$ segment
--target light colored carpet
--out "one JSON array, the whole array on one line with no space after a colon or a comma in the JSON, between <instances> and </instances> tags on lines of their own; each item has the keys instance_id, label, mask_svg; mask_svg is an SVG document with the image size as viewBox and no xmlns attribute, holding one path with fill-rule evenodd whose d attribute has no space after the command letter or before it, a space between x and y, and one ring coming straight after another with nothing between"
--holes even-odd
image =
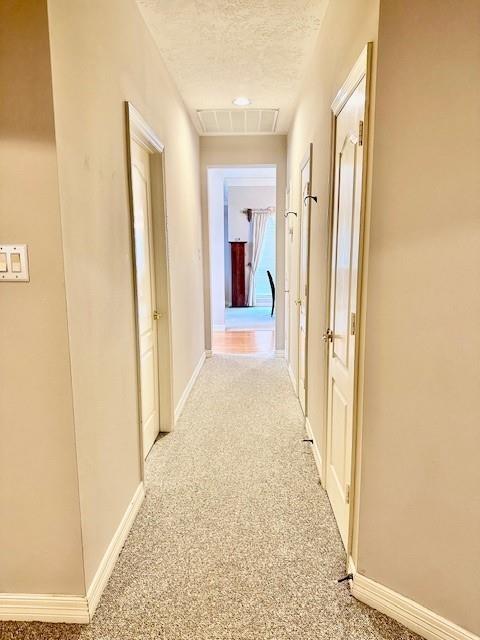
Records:
<instances>
[{"instance_id":1,"label":"light colored carpet","mask_svg":"<svg viewBox=\"0 0 480 640\"><path fill-rule=\"evenodd\" d=\"M225 308L225 331L264 330L270 330L275 328L275 317L271 317L271 307L256 307L234 308Z\"/></svg>"},{"instance_id":2,"label":"light colored carpet","mask_svg":"<svg viewBox=\"0 0 480 640\"><path fill-rule=\"evenodd\" d=\"M351 598L348 587L335 582L345 571L345 556L326 494L319 485L310 445L302 442L304 435L302 416L288 378L285 364L281 359L217 356L207 361L174 433L159 438L149 457L146 470L147 496L90 626L25 623L0 623L1 640L276 640L412 640L417 637L393 621Z\"/></svg>"}]
</instances>

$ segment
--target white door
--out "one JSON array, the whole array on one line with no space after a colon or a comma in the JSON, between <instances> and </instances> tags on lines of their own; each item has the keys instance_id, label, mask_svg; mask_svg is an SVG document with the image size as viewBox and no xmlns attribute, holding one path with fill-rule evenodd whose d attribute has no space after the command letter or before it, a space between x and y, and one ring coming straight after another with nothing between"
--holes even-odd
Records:
<instances>
[{"instance_id":1,"label":"white door","mask_svg":"<svg viewBox=\"0 0 480 640\"><path fill-rule=\"evenodd\" d=\"M349 505L352 474L353 424L354 417L356 349L357 299L361 207L362 200L363 154L362 142L365 101L366 81L365 76L353 90L336 117L333 219L331 267L330 311L329 328L323 338L328 343L327 451L326 487L345 547L348 547L350 509Z\"/></svg>"},{"instance_id":2,"label":"white door","mask_svg":"<svg viewBox=\"0 0 480 640\"><path fill-rule=\"evenodd\" d=\"M285 243L285 303L284 310L285 314L284 321L285 349L285 357L288 363L290 363L290 264L291 248L290 250L291 240L290 228L291 223L287 215L285 219L285 235L284 239ZM285 205L285 210L287 213L290 209L290 200L291 188L289 184L286 192Z\"/></svg>"},{"instance_id":3,"label":"white door","mask_svg":"<svg viewBox=\"0 0 480 640\"><path fill-rule=\"evenodd\" d=\"M131 146L133 209L134 221L135 260L137 297L137 311L140 372L141 415L143 439L143 452L146 457L159 432L158 361L157 351L156 304L153 253L151 209L151 187L148 151L132 139Z\"/></svg>"},{"instance_id":4,"label":"white door","mask_svg":"<svg viewBox=\"0 0 480 640\"><path fill-rule=\"evenodd\" d=\"M300 218L300 259L298 296L296 303L299 307L299 318L298 337L299 341L298 352L298 393L301 406L305 416L307 411L307 378L308 354L307 350L308 320L308 293L309 259L310 218L311 200L307 198L311 193L310 183L311 179L311 160L312 146L310 146L309 154L301 169L301 195Z\"/></svg>"}]
</instances>

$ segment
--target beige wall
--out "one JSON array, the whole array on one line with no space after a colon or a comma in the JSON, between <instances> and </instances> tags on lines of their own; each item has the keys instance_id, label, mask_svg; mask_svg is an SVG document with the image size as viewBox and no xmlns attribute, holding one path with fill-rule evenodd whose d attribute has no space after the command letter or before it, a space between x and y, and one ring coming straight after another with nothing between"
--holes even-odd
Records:
<instances>
[{"instance_id":1,"label":"beige wall","mask_svg":"<svg viewBox=\"0 0 480 640\"><path fill-rule=\"evenodd\" d=\"M276 177L277 194L276 199L277 221L276 230L276 278L275 282L277 294L276 305L276 349L283 350L284 346L284 287L285 265L284 256L284 232L283 215L285 208L286 137L282 135L273 136L204 136L200 138L200 163L202 194L204 264L205 334L205 344L207 349L211 349L211 338L210 287L208 207L207 171L208 167L255 165L275 165L277 170Z\"/></svg>"},{"instance_id":2,"label":"beige wall","mask_svg":"<svg viewBox=\"0 0 480 640\"><path fill-rule=\"evenodd\" d=\"M236 186L228 185L228 241L237 241L239 240L251 243L251 225L244 211L247 207L254 208L262 208L275 207L276 199L276 186L260 186L256 185L240 186Z\"/></svg>"},{"instance_id":3,"label":"beige wall","mask_svg":"<svg viewBox=\"0 0 480 640\"><path fill-rule=\"evenodd\" d=\"M358 556L358 570L471 631L480 634L479 584L480 570L480 464L480 406L478 400L480 380L480 158L478 152L480 140L480 3L476 0L395 0L381 2L367 308L363 455Z\"/></svg>"},{"instance_id":4,"label":"beige wall","mask_svg":"<svg viewBox=\"0 0 480 640\"><path fill-rule=\"evenodd\" d=\"M124 101L130 100L164 142L170 262L174 365L174 399L177 404L204 350L202 257L198 137L133 0L102 2L49 0L55 118L58 150L61 203L78 456L86 580L87 588L140 480L135 367L134 320L125 134Z\"/></svg>"},{"instance_id":5,"label":"beige wall","mask_svg":"<svg viewBox=\"0 0 480 640\"><path fill-rule=\"evenodd\" d=\"M477 1L387 0L381 2L378 53L378 72L376 76L378 1L331 1L289 135L287 183L291 181L293 202L299 207L299 166L310 141L314 142L312 192L319 196L319 204L312 207L312 233L309 352L309 417L318 443L324 444L324 352L320 337L326 325L327 229L331 101L367 40L374 40L374 120L371 124L367 218L366 316L362 328L365 334L364 401L362 416L363 438L358 529L354 549L358 571L475 633L479 634L478 581L480 566L479 439L480 410L474 403L480 379L479 295L480 267L480 163L477 150L480 139L480 122L478 117L480 57L480 6ZM298 231L295 220L291 282L298 282ZM292 330L292 368L297 372L296 332ZM292 326L296 326L296 310L291 309Z\"/></svg>"},{"instance_id":6,"label":"beige wall","mask_svg":"<svg viewBox=\"0 0 480 640\"><path fill-rule=\"evenodd\" d=\"M313 142L312 183L312 194L318 196L318 204L312 203L311 216L310 274L309 285L308 386L308 416L323 459L324 455L323 446L325 435L324 413L325 409L324 389L325 383L325 347L321 337L328 324L326 315L327 291L328 210L329 198L331 112L331 103L363 49L369 41L376 43L378 24L378 0L336 0L329 3L312 61L306 71L306 78L288 137L287 183L291 188L291 207L298 212L301 206L300 189L300 166L308 150L309 143ZM293 228L293 240L291 244L290 301L290 344L289 363L296 380L298 376L298 308L293 302L298 297L299 229L298 218L289 215L289 223Z\"/></svg>"},{"instance_id":7,"label":"beige wall","mask_svg":"<svg viewBox=\"0 0 480 640\"><path fill-rule=\"evenodd\" d=\"M0 335L1 370L0 403L0 592L80 594L84 592L78 487L77 481L61 233L46 1L26 2L11 0L0 5L0 243L28 243L30 263L30 283L0 283L1 330Z\"/></svg>"}]
</instances>

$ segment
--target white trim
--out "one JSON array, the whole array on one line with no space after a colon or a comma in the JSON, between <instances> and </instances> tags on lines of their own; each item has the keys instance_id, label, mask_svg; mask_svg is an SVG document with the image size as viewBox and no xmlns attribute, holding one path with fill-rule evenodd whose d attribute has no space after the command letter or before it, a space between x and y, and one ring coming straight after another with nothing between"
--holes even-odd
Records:
<instances>
[{"instance_id":1,"label":"white trim","mask_svg":"<svg viewBox=\"0 0 480 640\"><path fill-rule=\"evenodd\" d=\"M424 607L418 603L356 572L353 562L349 562L349 570L355 575L351 585L352 596L403 624L412 631L419 634L428 640L480 640L478 636L462 628L436 613Z\"/></svg>"},{"instance_id":2,"label":"white trim","mask_svg":"<svg viewBox=\"0 0 480 640\"><path fill-rule=\"evenodd\" d=\"M175 412L175 424L178 420L183 410L187 400L192 390L198 376L202 368L206 358L206 352L204 351L201 356L184 391L176 407Z\"/></svg>"},{"instance_id":3,"label":"white trim","mask_svg":"<svg viewBox=\"0 0 480 640\"><path fill-rule=\"evenodd\" d=\"M313 440L312 446L312 450L319 476L321 482L323 478L322 472L323 474L322 467L322 460L316 439L315 439L311 425L308 416L305 419L305 427L308 437Z\"/></svg>"},{"instance_id":4,"label":"white trim","mask_svg":"<svg viewBox=\"0 0 480 640\"><path fill-rule=\"evenodd\" d=\"M213 331L225 331L226 329L226 324L213 324Z\"/></svg>"},{"instance_id":5,"label":"white trim","mask_svg":"<svg viewBox=\"0 0 480 640\"><path fill-rule=\"evenodd\" d=\"M367 74L368 46L365 46L355 64L332 103L331 109L335 115L338 115L341 110L353 92L356 87Z\"/></svg>"},{"instance_id":6,"label":"white trim","mask_svg":"<svg viewBox=\"0 0 480 640\"><path fill-rule=\"evenodd\" d=\"M297 327L297 380L295 384L295 388L302 411L306 415L308 408L308 371L309 337L309 297L310 293L311 229L311 199L308 200L308 205L306 205L306 214L304 210L303 192L300 196L300 205L297 218L299 233L298 262L297 285L297 292L301 291L302 271L302 260L303 236L302 227L306 215L308 226L308 232L306 242L306 259L305 284L306 288L305 303L305 317L304 362L304 377L302 381L300 378L300 366L302 337L301 326L301 304L296 305L297 313L296 323ZM303 171L308 165L308 195L312 195L312 175L313 153L313 143L310 142L300 165L300 190L302 189ZM303 404L300 391L301 385L303 388Z\"/></svg>"},{"instance_id":7,"label":"white trim","mask_svg":"<svg viewBox=\"0 0 480 640\"><path fill-rule=\"evenodd\" d=\"M140 483L137 488L133 497L128 506L116 531L102 559L95 575L87 591L87 597L89 613L91 619L100 600L102 594L107 584L118 557L124 545L137 514L143 501L145 494L143 483Z\"/></svg>"},{"instance_id":8,"label":"white trim","mask_svg":"<svg viewBox=\"0 0 480 640\"><path fill-rule=\"evenodd\" d=\"M129 102L127 102L128 116L131 129L130 131L131 136L140 144L147 148L149 151L162 153L164 150L164 145L153 130L147 123L138 110Z\"/></svg>"},{"instance_id":9,"label":"white trim","mask_svg":"<svg viewBox=\"0 0 480 640\"><path fill-rule=\"evenodd\" d=\"M213 353L211 349L207 350L206 349L205 354L206 358L211 358L213 354Z\"/></svg>"},{"instance_id":10,"label":"white trim","mask_svg":"<svg viewBox=\"0 0 480 640\"><path fill-rule=\"evenodd\" d=\"M332 254L335 191L334 187L336 166L335 149L337 118L359 84L365 79L364 128L363 158L361 184L360 225L358 243L358 265L356 298L357 302L357 317L360 329L355 345L353 412L351 455L346 473L352 489L347 511L346 530L341 532L348 555L351 551L358 529L358 507L360 495L360 487L354 482L359 476L361 464L361 417L359 411L362 402L363 386L362 369L364 362L364 337L361 330L365 304L364 278L366 271L366 257L364 253L366 238L365 220L368 215L368 187L367 183L369 167L368 154L368 130L371 86L372 42L368 42L358 58L332 103L331 158L330 176L328 250L327 319L330 325L332 308ZM328 348L324 355L327 374L324 387L325 405L324 415L326 427L322 439L322 449L325 453L325 487L326 485L326 476L329 465L329 441L331 434L329 423L329 408L328 393L330 369ZM350 449L346 452L350 455Z\"/></svg>"},{"instance_id":11,"label":"white trim","mask_svg":"<svg viewBox=\"0 0 480 640\"><path fill-rule=\"evenodd\" d=\"M276 349L275 352L275 357L280 358L285 358L285 350L283 349Z\"/></svg>"},{"instance_id":12,"label":"white trim","mask_svg":"<svg viewBox=\"0 0 480 640\"><path fill-rule=\"evenodd\" d=\"M298 395L297 390L297 382L292 369L291 367L291 363L288 363L288 371L289 375L293 388L294 392L296 396Z\"/></svg>"},{"instance_id":13,"label":"white trim","mask_svg":"<svg viewBox=\"0 0 480 640\"><path fill-rule=\"evenodd\" d=\"M156 205L152 210L152 220L162 224L164 228L152 245L152 255L155 275L159 277L155 285L157 301L165 307L163 315L166 322L162 322L162 332L156 331L157 357L160 342L163 342L164 350L168 352L162 362L162 366L157 382L157 391L159 403L159 427L167 432L173 430L173 359L170 270L166 193L164 145L136 108L129 101L124 102L126 118L127 150L129 170L128 179L130 218L130 251L132 259L132 285L134 294L132 307L136 338L136 379L139 450L141 476L142 482L144 478L144 440L142 416L139 329L138 323L137 276L135 260L135 246L134 209L132 185L132 140L135 141L151 154L163 156L161 162L161 172L152 172L151 197L156 189L152 186L158 181L163 195L162 212L158 211ZM157 271L161 253L166 265ZM167 280L162 285L162 295L159 296L159 282L163 280Z\"/></svg>"},{"instance_id":14,"label":"white trim","mask_svg":"<svg viewBox=\"0 0 480 640\"><path fill-rule=\"evenodd\" d=\"M66 623L87 624L90 620L87 598L83 596L44 594L19 594L1 593L0 598L0 621L32 621L56 623Z\"/></svg>"},{"instance_id":15,"label":"white trim","mask_svg":"<svg viewBox=\"0 0 480 640\"><path fill-rule=\"evenodd\" d=\"M347 573L352 573L354 576L357 573L355 564L352 557L350 556L348 557L347 566Z\"/></svg>"},{"instance_id":16,"label":"white trim","mask_svg":"<svg viewBox=\"0 0 480 640\"><path fill-rule=\"evenodd\" d=\"M90 622L115 565L117 558L121 551L144 498L144 485L140 483L108 547L96 573L87 591L87 596L44 594L0 594L0 620L27 621L86 624Z\"/></svg>"},{"instance_id":17,"label":"white trim","mask_svg":"<svg viewBox=\"0 0 480 640\"><path fill-rule=\"evenodd\" d=\"M253 177L243 176L224 178L224 184L229 187L234 186L276 186L276 175L269 175L271 176ZM273 171L276 170L272 167Z\"/></svg>"}]
</instances>

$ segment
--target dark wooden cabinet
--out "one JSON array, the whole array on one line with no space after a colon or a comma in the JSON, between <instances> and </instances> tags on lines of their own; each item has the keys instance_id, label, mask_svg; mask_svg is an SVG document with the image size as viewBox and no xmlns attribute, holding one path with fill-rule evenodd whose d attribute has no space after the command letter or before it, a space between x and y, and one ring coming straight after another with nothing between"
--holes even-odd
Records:
<instances>
[{"instance_id":1,"label":"dark wooden cabinet","mask_svg":"<svg viewBox=\"0 0 480 640\"><path fill-rule=\"evenodd\" d=\"M245 271L245 248L246 242L231 241L231 269L232 291L232 307L246 307Z\"/></svg>"}]
</instances>

